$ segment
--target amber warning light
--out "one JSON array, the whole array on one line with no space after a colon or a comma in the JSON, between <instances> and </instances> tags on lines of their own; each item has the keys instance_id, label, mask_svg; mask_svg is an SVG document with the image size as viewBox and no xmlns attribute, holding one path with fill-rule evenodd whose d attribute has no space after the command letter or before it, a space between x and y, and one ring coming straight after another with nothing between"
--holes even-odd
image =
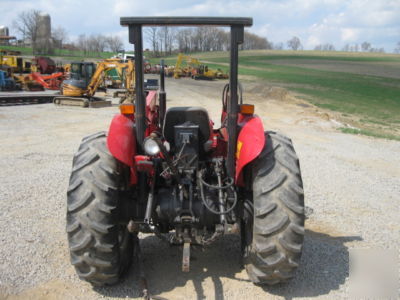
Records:
<instances>
[{"instance_id":1,"label":"amber warning light","mask_svg":"<svg viewBox=\"0 0 400 300\"><path fill-rule=\"evenodd\" d=\"M250 115L254 114L254 105L247 104L243 104L241 105L240 106L240 113L244 114L248 114Z\"/></svg>"},{"instance_id":2,"label":"amber warning light","mask_svg":"<svg viewBox=\"0 0 400 300\"><path fill-rule=\"evenodd\" d=\"M119 106L121 114L126 115L133 115L135 112L135 106L132 104L122 104Z\"/></svg>"}]
</instances>

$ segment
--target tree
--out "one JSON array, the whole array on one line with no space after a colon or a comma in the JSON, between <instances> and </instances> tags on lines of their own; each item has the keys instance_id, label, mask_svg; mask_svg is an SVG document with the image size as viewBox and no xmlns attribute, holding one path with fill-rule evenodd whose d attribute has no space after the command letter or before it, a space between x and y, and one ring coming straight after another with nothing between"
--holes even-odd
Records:
<instances>
[{"instance_id":1,"label":"tree","mask_svg":"<svg viewBox=\"0 0 400 300\"><path fill-rule=\"evenodd\" d=\"M288 47L292 49L293 50L297 50L301 48L302 46L300 39L297 37L295 36L293 37L289 40L287 42Z\"/></svg>"},{"instance_id":2,"label":"tree","mask_svg":"<svg viewBox=\"0 0 400 300\"><path fill-rule=\"evenodd\" d=\"M272 48L275 50L283 50L284 45L283 44L282 42L278 42L280 43L275 43L274 47Z\"/></svg>"},{"instance_id":3,"label":"tree","mask_svg":"<svg viewBox=\"0 0 400 300\"><path fill-rule=\"evenodd\" d=\"M118 52L123 48L124 44L122 40L119 36L108 36L110 37L106 37L106 41L108 49L112 52Z\"/></svg>"},{"instance_id":4,"label":"tree","mask_svg":"<svg viewBox=\"0 0 400 300\"><path fill-rule=\"evenodd\" d=\"M170 53L168 54L172 54L172 49L175 38L175 30L167 26L164 26L159 29L157 34L159 39L160 51L163 52L164 50L164 54Z\"/></svg>"},{"instance_id":5,"label":"tree","mask_svg":"<svg viewBox=\"0 0 400 300\"><path fill-rule=\"evenodd\" d=\"M162 52L171 54L174 49L176 49L180 52L187 53L198 51L224 51L229 50L230 43L229 32L216 27L208 26L200 26L202 27L181 29L158 27L150 27L145 31L147 40L151 45L154 55L158 56L160 52ZM273 45L265 38L245 31L243 49L272 49Z\"/></svg>"},{"instance_id":6,"label":"tree","mask_svg":"<svg viewBox=\"0 0 400 300\"><path fill-rule=\"evenodd\" d=\"M316 51L322 51L322 45L320 44L314 47L315 52Z\"/></svg>"},{"instance_id":7,"label":"tree","mask_svg":"<svg viewBox=\"0 0 400 300\"><path fill-rule=\"evenodd\" d=\"M228 50L230 45L229 46L230 38L229 33L223 30L218 30L218 31L215 37L215 49L213 50L220 51L226 51Z\"/></svg>"},{"instance_id":8,"label":"tree","mask_svg":"<svg viewBox=\"0 0 400 300\"><path fill-rule=\"evenodd\" d=\"M77 46L82 52L83 50L84 55L86 55L88 51L88 47L87 38L85 34L80 34L77 41Z\"/></svg>"},{"instance_id":9,"label":"tree","mask_svg":"<svg viewBox=\"0 0 400 300\"><path fill-rule=\"evenodd\" d=\"M59 48L61 49L64 43L66 43L68 39L68 34L67 32L63 27L59 26L54 30L53 29L52 36L54 40L55 40L58 45Z\"/></svg>"},{"instance_id":10,"label":"tree","mask_svg":"<svg viewBox=\"0 0 400 300\"><path fill-rule=\"evenodd\" d=\"M364 41L361 45L362 52L363 51L365 52L370 51L371 47L371 44L370 43L365 41L365 43Z\"/></svg>"},{"instance_id":11,"label":"tree","mask_svg":"<svg viewBox=\"0 0 400 300\"><path fill-rule=\"evenodd\" d=\"M104 52L107 45L106 37L103 35L99 34L97 35L91 35L87 40L88 51L98 53Z\"/></svg>"},{"instance_id":12,"label":"tree","mask_svg":"<svg viewBox=\"0 0 400 300\"><path fill-rule=\"evenodd\" d=\"M394 50L394 53L398 53L399 55L400 51L400 41L398 42L397 43L397 44Z\"/></svg>"},{"instance_id":13,"label":"tree","mask_svg":"<svg viewBox=\"0 0 400 300\"><path fill-rule=\"evenodd\" d=\"M171 55L172 53L172 49L173 49L176 38L176 31L175 27L169 27L168 33L166 37L167 42L166 45L166 51L168 51L168 54Z\"/></svg>"},{"instance_id":14,"label":"tree","mask_svg":"<svg viewBox=\"0 0 400 300\"><path fill-rule=\"evenodd\" d=\"M384 53L385 51L383 47L379 48L375 48L371 47L369 50L369 52Z\"/></svg>"},{"instance_id":15,"label":"tree","mask_svg":"<svg viewBox=\"0 0 400 300\"><path fill-rule=\"evenodd\" d=\"M245 31L244 36L243 50L262 49L272 49L272 45L271 44L267 39L268 38L261 37L255 34L253 34L247 31Z\"/></svg>"},{"instance_id":16,"label":"tree","mask_svg":"<svg viewBox=\"0 0 400 300\"><path fill-rule=\"evenodd\" d=\"M191 49L190 40L191 33L191 29L185 29L178 31L176 35L176 39L179 52L189 53Z\"/></svg>"},{"instance_id":17,"label":"tree","mask_svg":"<svg viewBox=\"0 0 400 300\"><path fill-rule=\"evenodd\" d=\"M150 43L152 46L153 55L158 56L159 49L158 30L160 28L156 27L147 27L145 33L147 37L147 39Z\"/></svg>"},{"instance_id":18,"label":"tree","mask_svg":"<svg viewBox=\"0 0 400 300\"><path fill-rule=\"evenodd\" d=\"M15 20L13 22L13 27L21 34L24 41L24 42L29 39L33 47L35 47L38 31L38 18L40 14L40 11L36 10L28 10L30 11L25 11L19 14Z\"/></svg>"},{"instance_id":19,"label":"tree","mask_svg":"<svg viewBox=\"0 0 400 300\"><path fill-rule=\"evenodd\" d=\"M348 46L348 50L346 51L353 52L358 52L359 50L359 46L357 43L353 45L345 45Z\"/></svg>"},{"instance_id":20,"label":"tree","mask_svg":"<svg viewBox=\"0 0 400 300\"><path fill-rule=\"evenodd\" d=\"M335 51L335 47L331 44L329 43L325 43L327 44L320 44L316 46L315 46L314 50L319 51Z\"/></svg>"}]
</instances>

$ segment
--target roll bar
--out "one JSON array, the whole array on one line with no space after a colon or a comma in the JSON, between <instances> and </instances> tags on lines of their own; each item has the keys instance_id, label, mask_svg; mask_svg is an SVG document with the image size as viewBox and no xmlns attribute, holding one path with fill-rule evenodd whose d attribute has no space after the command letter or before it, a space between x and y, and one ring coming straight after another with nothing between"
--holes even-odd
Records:
<instances>
[{"instance_id":1,"label":"roll bar","mask_svg":"<svg viewBox=\"0 0 400 300\"><path fill-rule=\"evenodd\" d=\"M163 16L159 17L120 17L120 24L123 26L139 25L144 26L209 26L231 26L235 25L248 26L252 26L253 21L252 18L234 17L196 17L176 16L178 17L170 16Z\"/></svg>"},{"instance_id":2,"label":"roll bar","mask_svg":"<svg viewBox=\"0 0 400 300\"><path fill-rule=\"evenodd\" d=\"M252 26L253 22L252 18L230 17L120 17L120 25L129 27L129 42L135 45L135 66L136 110L135 114L136 122L136 134L138 146L140 150L144 137L146 128L145 115L145 99L143 79L143 49L142 26L225 26L230 27L231 38L230 45L230 100L228 104L228 137L227 170L230 177L234 178L237 131L236 124L237 124L238 102L237 90L238 80L238 48L239 44L243 43L245 26Z\"/></svg>"}]
</instances>

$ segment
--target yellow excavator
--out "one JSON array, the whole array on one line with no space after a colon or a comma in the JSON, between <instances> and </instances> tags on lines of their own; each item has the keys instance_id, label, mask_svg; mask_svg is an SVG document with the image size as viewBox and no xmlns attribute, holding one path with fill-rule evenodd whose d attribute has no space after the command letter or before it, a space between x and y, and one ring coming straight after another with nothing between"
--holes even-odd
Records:
<instances>
[{"instance_id":1,"label":"yellow excavator","mask_svg":"<svg viewBox=\"0 0 400 300\"><path fill-rule=\"evenodd\" d=\"M72 62L70 65L70 79L64 80L60 90L61 96L55 97L53 101L56 105L65 105L89 107L96 107L111 106L111 101L107 101L94 96L101 83L106 71L113 69L118 69L123 70L126 94L125 99L133 98L134 92L133 84L134 80L134 63L130 60L123 62L118 59L107 59L96 64L91 62Z\"/></svg>"},{"instance_id":2,"label":"yellow excavator","mask_svg":"<svg viewBox=\"0 0 400 300\"><path fill-rule=\"evenodd\" d=\"M181 77L190 77L194 79L212 80L215 79L226 79L230 77L220 69L214 70L210 68L199 60L190 56L185 55L181 53L179 53L176 64L174 70L174 78L177 79ZM184 60L186 61L186 67L181 67Z\"/></svg>"},{"instance_id":3,"label":"yellow excavator","mask_svg":"<svg viewBox=\"0 0 400 300\"><path fill-rule=\"evenodd\" d=\"M190 56L185 55L181 53L179 53L175 66L174 71L174 78L177 79L181 77L190 77L193 69L201 65L200 61L197 59ZM185 59L186 63L186 67L182 67L182 64Z\"/></svg>"}]
</instances>

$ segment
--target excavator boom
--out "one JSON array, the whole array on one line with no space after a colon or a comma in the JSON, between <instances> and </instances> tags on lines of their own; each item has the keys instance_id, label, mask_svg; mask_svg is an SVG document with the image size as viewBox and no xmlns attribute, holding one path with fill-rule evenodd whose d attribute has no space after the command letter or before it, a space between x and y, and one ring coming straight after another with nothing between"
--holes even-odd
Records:
<instances>
[{"instance_id":1,"label":"excavator boom","mask_svg":"<svg viewBox=\"0 0 400 300\"><path fill-rule=\"evenodd\" d=\"M82 80L68 80L64 82L62 90L62 96L56 97L54 99L54 103L58 105L67 105L89 107L111 106L111 101L107 101L99 98L93 98L102 81L104 75L108 70L115 69L122 71L125 70L125 86L127 95L132 96L134 92L133 88L134 76L134 65L133 61L129 60L126 62L122 62L118 59L107 59L97 64L96 70L91 77L87 87L82 86ZM85 63L81 63L83 67Z\"/></svg>"},{"instance_id":2,"label":"excavator boom","mask_svg":"<svg viewBox=\"0 0 400 300\"><path fill-rule=\"evenodd\" d=\"M125 64L118 59L108 59L99 63L94 74L93 75L91 80L87 88L86 95L89 97L93 97L97 89L102 82L102 78L105 72L112 69L119 69L121 70L126 68L126 75L125 86L127 90L131 90L133 85L134 77L134 64L132 60L128 60Z\"/></svg>"}]
</instances>

